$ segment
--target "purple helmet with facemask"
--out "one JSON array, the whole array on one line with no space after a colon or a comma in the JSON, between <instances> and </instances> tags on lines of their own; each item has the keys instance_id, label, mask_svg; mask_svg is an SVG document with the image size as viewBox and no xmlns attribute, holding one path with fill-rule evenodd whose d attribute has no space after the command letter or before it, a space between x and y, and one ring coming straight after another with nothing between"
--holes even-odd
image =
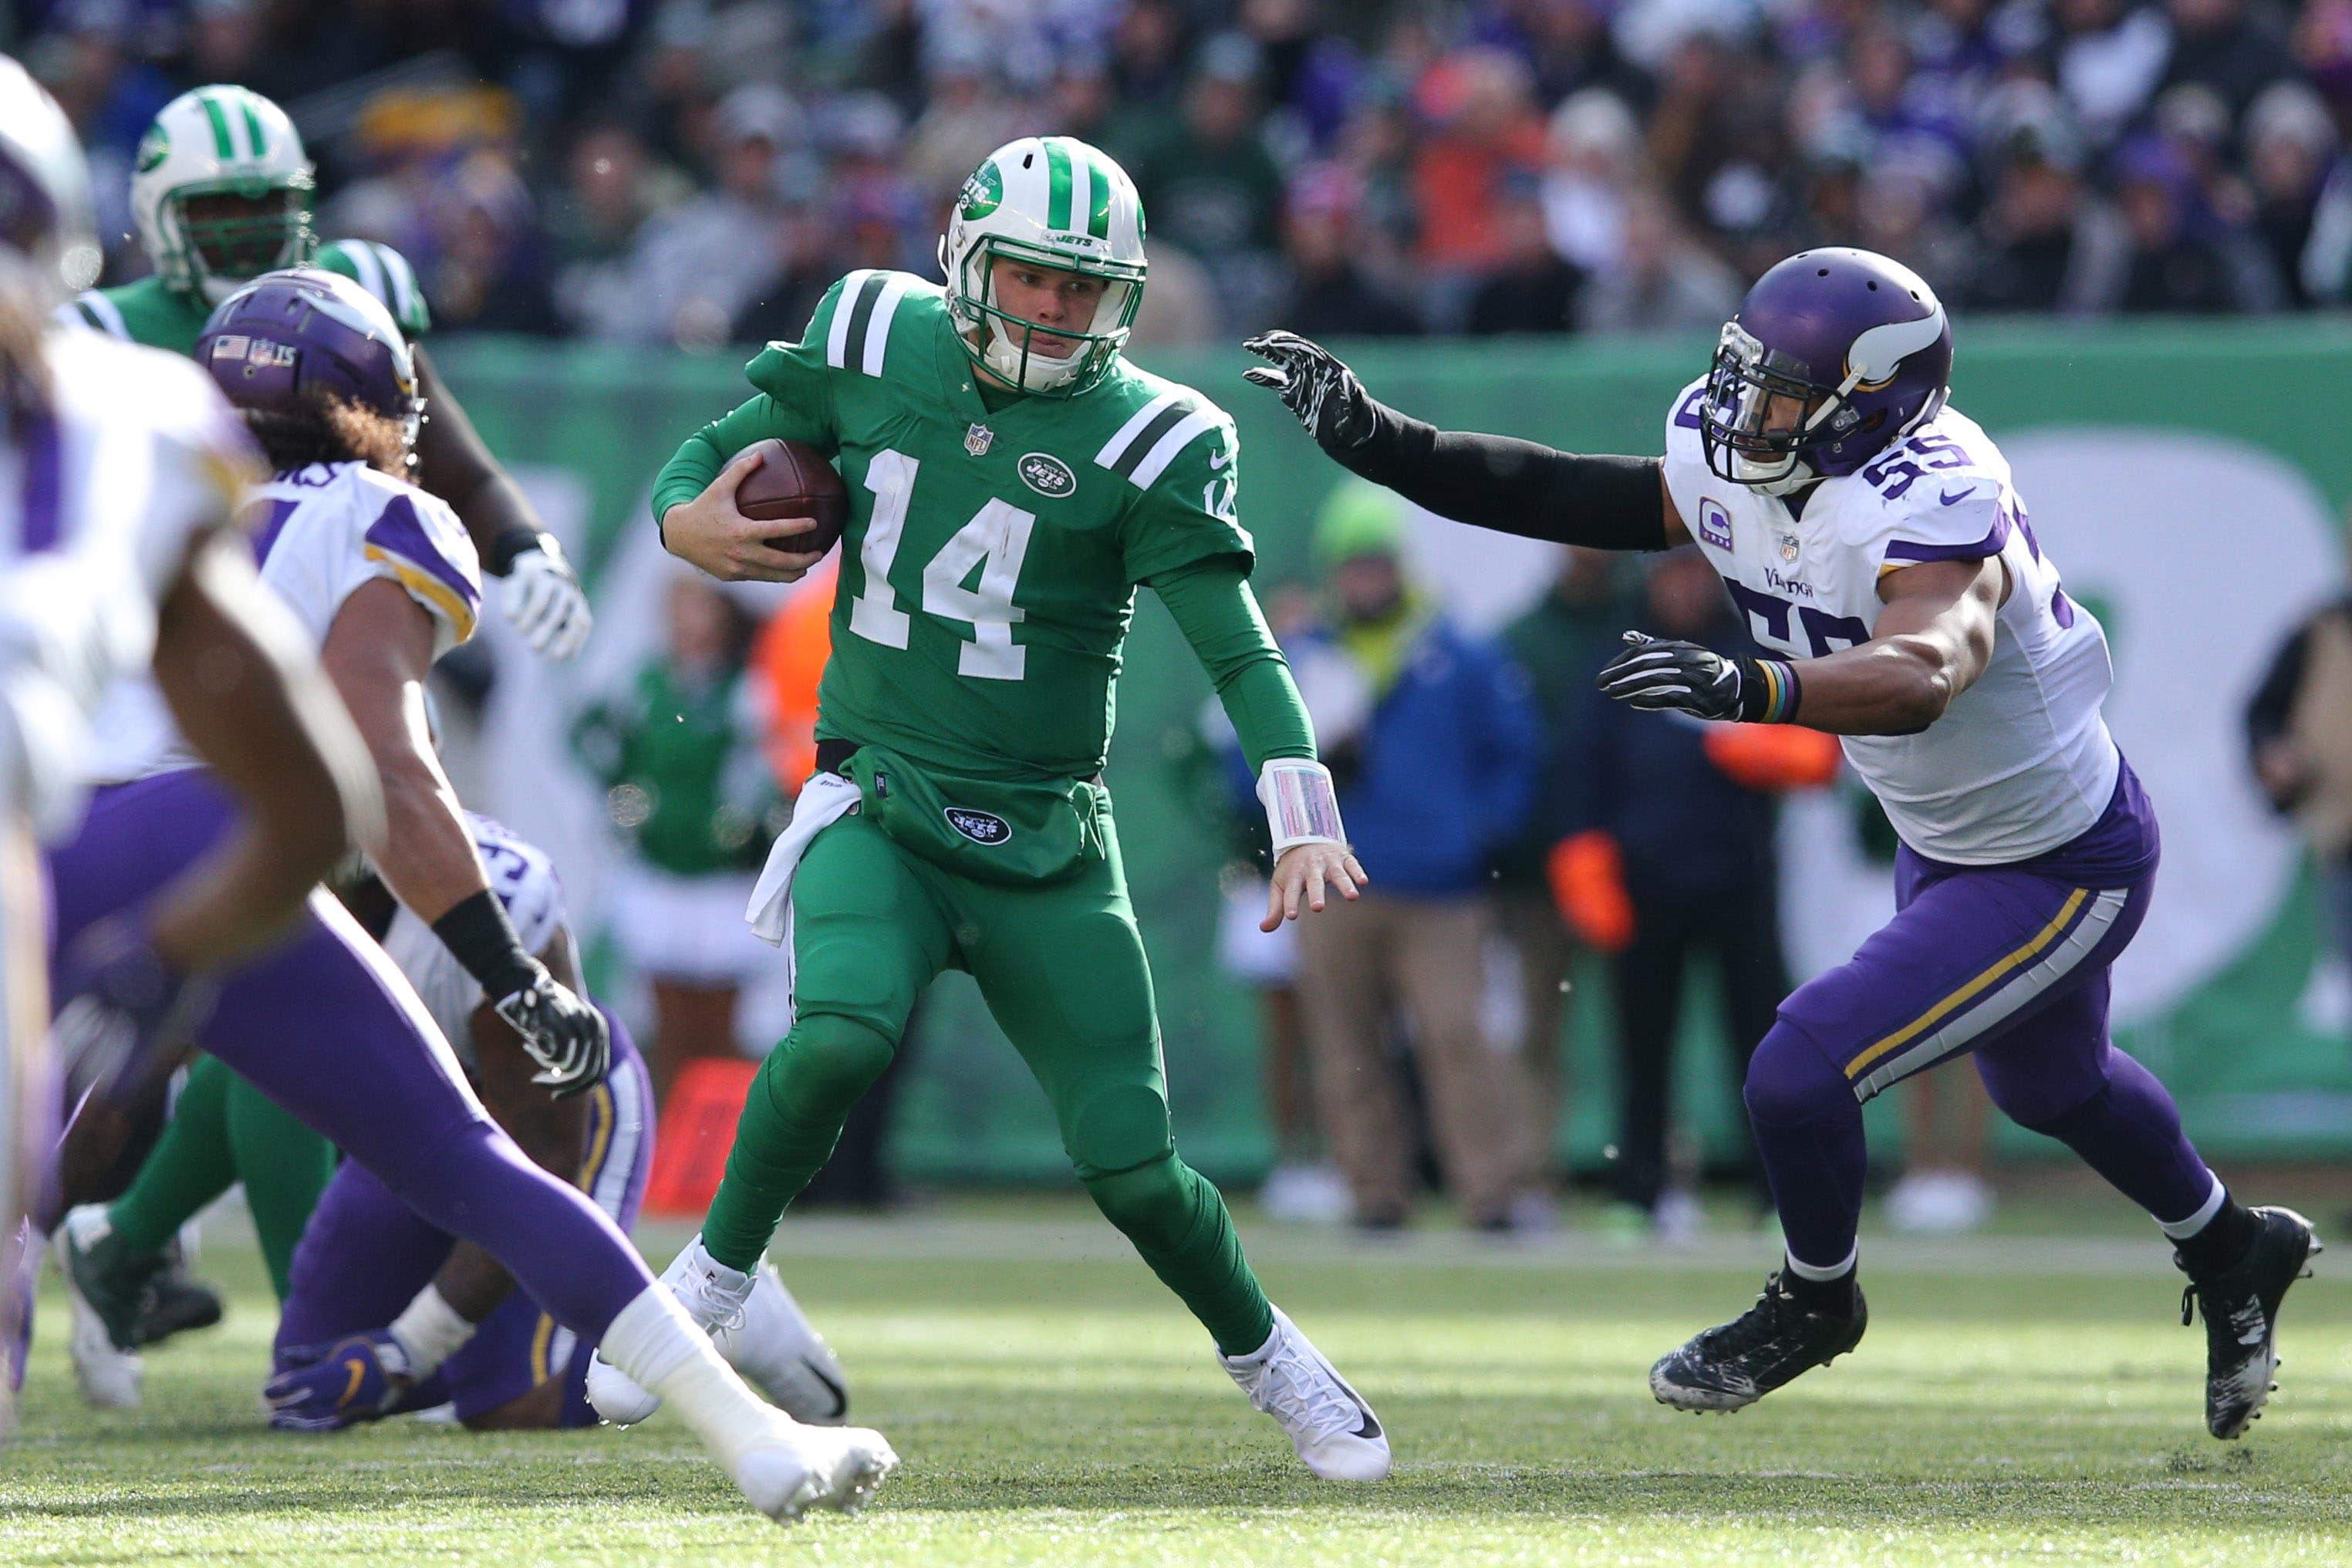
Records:
<instances>
[{"instance_id":1,"label":"purple helmet with facemask","mask_svg":"<svg viewBox=\"0 0 2352 1568\"><path fill-rule=\"evenodd\" d=\"M302 267L263 274L235 291L213 311L195 347L194 357L239 409L292 413L304 409L314 393L327 393L400 422L412 446L424 410L412 354L396 323L381 301L349 277L320 268Z\"/></svg>"},{"instance_id":2,"label":"purple helmet with facemask","mask_svg":"<svg viewBox=\"0 0 2352 1568\"><path fill-rule=\"evenodd\" d=\"M1953 350L1949 319L1932 290L1916 273L1885 256L1854 248L1827 247L1801 252L1769 269L1748 292L1736 317L1724 327L1700 413L1702 443L1712 472L1736 483L1780 494L1819 478L1849 475L1938 412L1948 394ZM1776 396L1795 399L1801 416L1767 418Z\"/></svg>"}]
</instances>

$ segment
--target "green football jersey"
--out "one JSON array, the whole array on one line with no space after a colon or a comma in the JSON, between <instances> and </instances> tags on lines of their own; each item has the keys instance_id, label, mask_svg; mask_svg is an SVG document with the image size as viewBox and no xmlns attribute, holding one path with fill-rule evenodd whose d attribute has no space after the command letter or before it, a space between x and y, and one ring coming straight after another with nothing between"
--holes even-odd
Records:
<instances>
[{"instance_id":1,"label":"green football jersey","mask_svg":"<svg viewBox=\"0 0 2352 1568\"><path fill-rule=\"evenodd\" d=\"M170 287L152 276L126 285L85 291L66 308L84 325L143 346L190 357L214 307L196 293ZM412 342L429 329L430 315L414 272L404 258L390 246L370 241L341 241L320 247L311 265L353 278L383 304Z\"/></svg>"},{"instance_id":2,"label":"green football jersey","mask_svg":"<svg viewBox=\"0 0 2352 1568\"><path fill-rule=\"evenodd\" d=\"M730 433L802 439L835 456L851 497L817 722L819 736L881 744L950 774L996 779L1079 779L1102 768L1114 720L1115 683L1139 582L1214 557L1252 559L1252 540L1236 521L1237 441L1230 417L1201 394L1119 361L1098 384L1074 398L1020 397L992 412L983 402L939 286L901 272L855 271L825 294L800 345L771 344L746 370L761 392Z\"/></svg>"}]
</instances>

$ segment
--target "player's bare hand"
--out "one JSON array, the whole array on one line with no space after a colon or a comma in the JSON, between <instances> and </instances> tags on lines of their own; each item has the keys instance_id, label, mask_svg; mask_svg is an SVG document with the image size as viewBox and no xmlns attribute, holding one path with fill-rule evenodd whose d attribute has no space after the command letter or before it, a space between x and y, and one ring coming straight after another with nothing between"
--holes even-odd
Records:
<instances>
[{"instance_id":1,"label":"player's bare hand","mask_svg":"<svg viewBox=\"0 0 2352 1568\"><path fill-rule=\"evenodd\" d=\"M761 460L756 446L737 455L697 497L672 506L663 517L661 528L665 546L672 554L721 580L795 582L822 559L825 551L797 552L777 547L772 541L807 531L816 527L814 517L756 519L744 517L737 507L736 494L740 482Z\"/></svg>"},{"instance_id":2,"label":"player's bare hand","mask_svg":"<svg viewBox=\"0 0 2352 1568\"><path fill-rule=\"evenodd\" d=\"M1319 842L1293 845L1276 862L1270 883L1268 912L1261 925L1262 932L1275 932L1285 920L1297 920L1303 909L1319 912L1326 907L1328 894L1334 892L1346 900L1354 901L1370 879L1355 854L1346 845Z\"/></svg>"}]
</instances>

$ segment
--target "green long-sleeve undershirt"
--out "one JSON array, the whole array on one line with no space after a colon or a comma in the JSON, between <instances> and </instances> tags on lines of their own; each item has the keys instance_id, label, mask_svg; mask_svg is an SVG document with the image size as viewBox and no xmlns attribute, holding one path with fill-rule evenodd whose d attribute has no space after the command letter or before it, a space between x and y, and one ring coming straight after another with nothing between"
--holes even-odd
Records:
<instances>
[{"instance_id":1,"label":"green long-sleeve undershirt","mask_svg":"<svg viewBox=\"0 0 2352 1568\"><path fill-rule=\"evenodd\" d=\"M1160 575L1150 582L1209 675L1237 735L1253 775L1271 758L1315 758L1316 752L1312 726L1289 669L1256 602L1244 563L1235 557L1218 557Z\"/></svg>"}]
</instances>

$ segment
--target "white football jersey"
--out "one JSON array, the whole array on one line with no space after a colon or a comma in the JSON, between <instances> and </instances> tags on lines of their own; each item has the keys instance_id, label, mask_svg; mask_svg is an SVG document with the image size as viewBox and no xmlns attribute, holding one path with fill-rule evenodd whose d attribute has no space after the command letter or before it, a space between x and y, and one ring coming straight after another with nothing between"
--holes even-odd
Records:
<instances>
[{"instance_id":1,"label":"white football jersey","mask_svg":"<svg viewBox=\"0 0 2352 1568\"><path fill-rule=\"evenodd\" d=\"M537 956L567 927L561 883L551 859L494 820L468 811L465 816L491 888L505 907L525 949ZM470 1017L486 999L480 986L423 920L403 906L397 908L383 943L383 949L411 983L462 1061L473 1065Z\"/></svg>"},{"instance_id":2,"label":"white football jersey","mask_svg":"<svg viewBox=\"0 0 2352 1568\"><path fill-rule=\"evenodd\" d=\"M1881 802L1902 841L1927 858L1968 866L2014 862L2059 847L2095 824L2117 782L2120 757L2104 722L2101 705L2113 681L2109 650L2098 621L2064 593L2057 568L2041 551L2006 460L1979 425L1949 406L1853 475L1820 481L1796 515L1782 498L1718 478L1707 465L1698 428L1704 378L1677 398L1667 425L1664 475L1677 510L1763 647L1796 658L1817 657L1868 641L1884 603L1876 591L1882 574L1920 562L2000 556L2011 578L1988 669L1927 731L1908 737L1842 737L1845 758Z\"/></svg>"},{"instance_id":3,"label":"white football jersey","mask_svg":"<svg viewBox=\"0 0 2352 1568\"><path fill-rule=\"evenodd\" d=\"M479 564L473 543L446 502L358 462L311 465L278 475L247 493L242 517L251 530L261 577L290 611L315 647L322 646L344 601L362 586L379 578L398 582L429 613L435 625L435 657L471 636L481 600ZM151 680L124 684L110 696L100 722L97 755L90 777L99 782L119 781L187 765L195 760L176 732Z\"/></svg>"},{"instance_id":4,"label":"white football jersey","mask_svg":"<svg viewBox=\"0 0 2352 1568\"><path fill-rule=\"evenodd\" d=\"M158 606L177 579L196 534L225 520L254 468L254 453L236 415L197 366L177 356L115 342L86 330L60 329L47 332L43 344L51 385L48 414L0 433L0 677L26 743L32 800L21 803L48 828L70 820L88 760L89 729L111 682L145 671L152 657Z\"/></svg>"}]
</instances>

